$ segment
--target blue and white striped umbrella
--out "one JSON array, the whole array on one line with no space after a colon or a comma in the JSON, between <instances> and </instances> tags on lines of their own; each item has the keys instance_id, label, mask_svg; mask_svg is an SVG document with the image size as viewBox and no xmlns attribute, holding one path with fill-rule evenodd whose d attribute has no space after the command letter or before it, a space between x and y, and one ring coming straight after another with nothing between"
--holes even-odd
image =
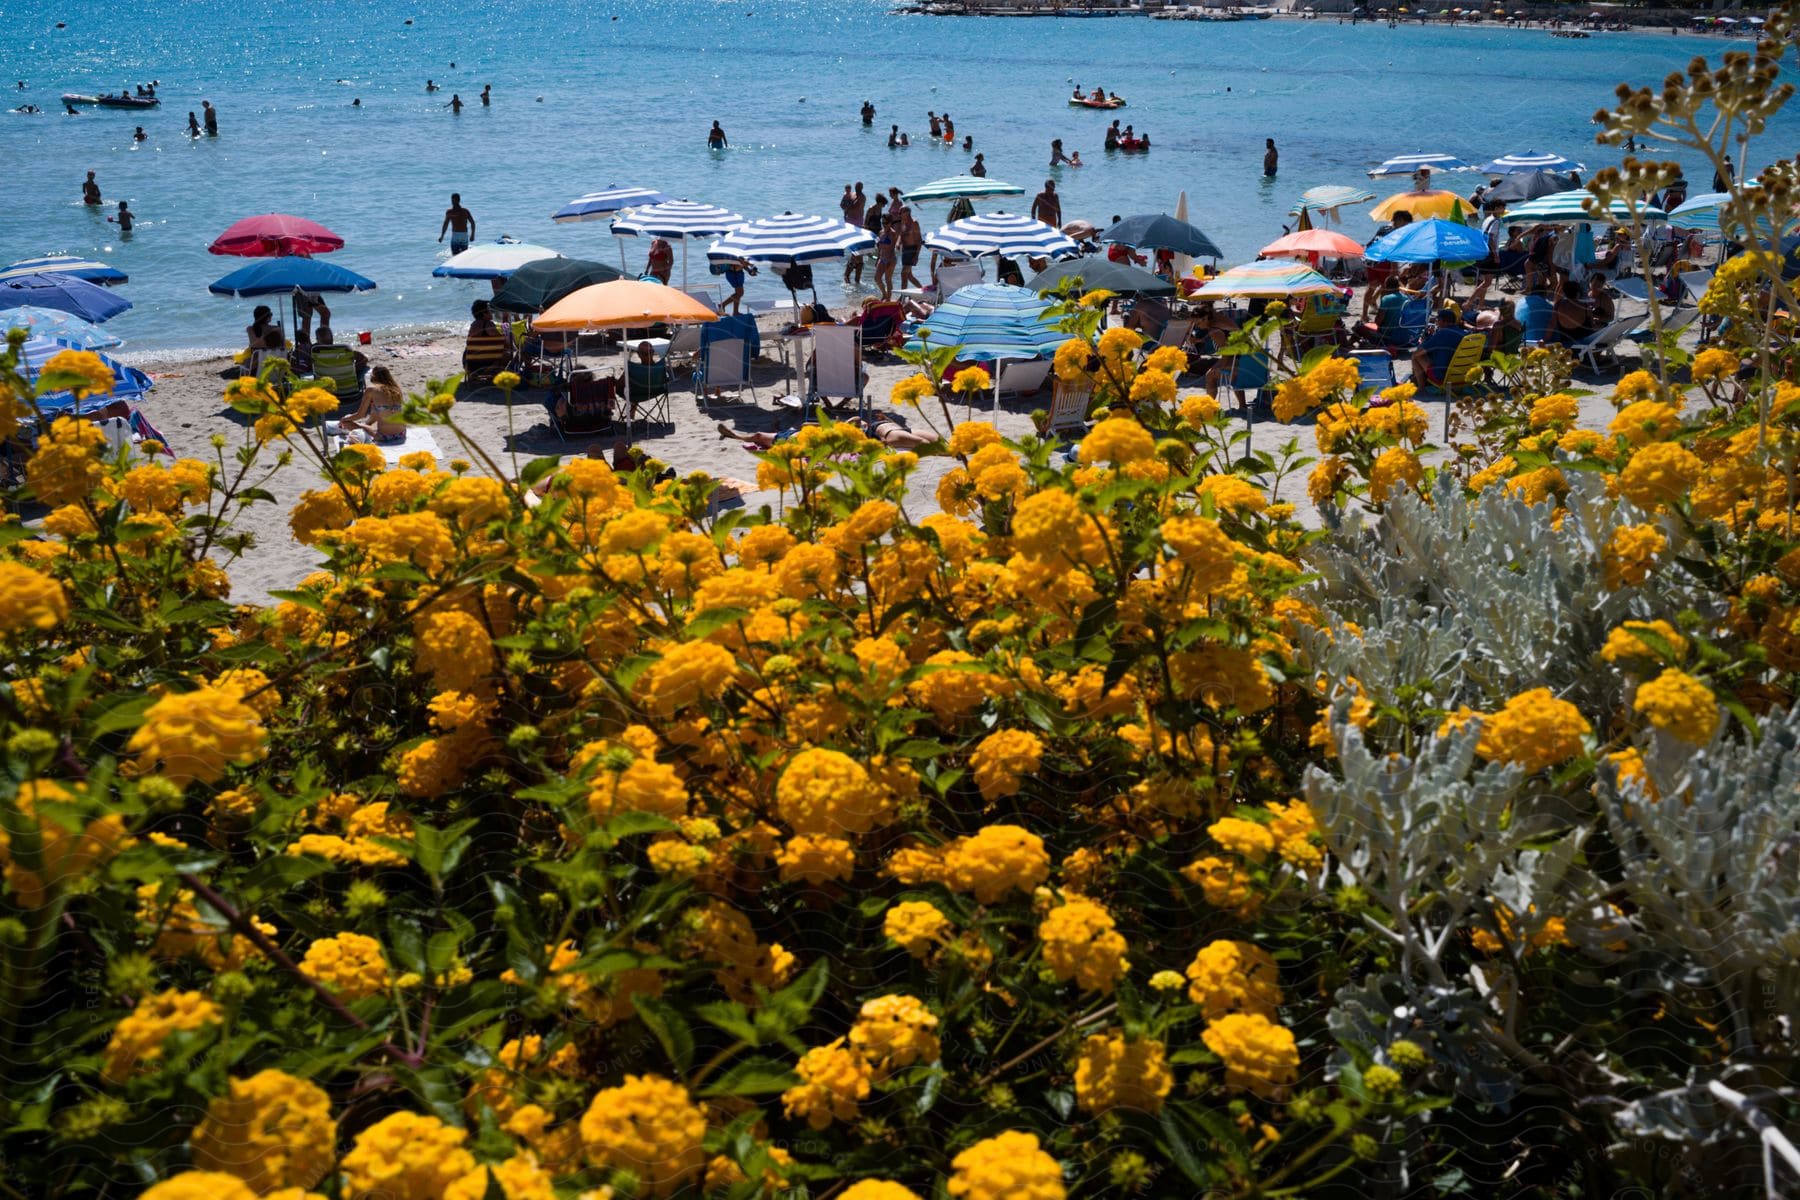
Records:
<instances>
[{"instance_id":1,"label":"blue and white striped umbrella","mask_svg":"<svg viewBox=\"0 0 1800 1200\"><path fill-rule=\"evenodd\" d=\"M1079 251L1073 240L1052 226L1028 217L1001 213L981 214L945 225L925 239L925 246L938 251L974 257L1019 255L1058 258L1073 256Z\"/></svg>"},{"instance_id":2,"label":"blue and white striped umbrella","mask_svg":"<svg viewBox=\"0 0 1800 1200\"><path fill-rule=\"evenodd\" d=\"M1529 150L1496 158L1479 168L1488 174L1503 174L1528 173L1545 170L1562 172L1586 170L1583 164L1554 153Z\"/></svg>"},{"instance_id":3,"label":"blue and white striped umbrella","mask_svg":"<svg viewBox=\"0 0 1800 1200\"><path fill-rule=\"evenodd\" d=\"M903 195L903 199L910 202L970 199L1023 194L1024 187L989 178L964 175L937 180Z\"/></svg>"},{"instance_id":4,"label":"blue and white striped umbrella","mask_svg":"<svg viewBox=\"0 0 1800 1200\"><path fill-rule=\"evenodd\" d=\"M683 200L670 200L634 210L627 215L613 220L610 229L615 236L642 236L672 238L715 236L729 232L744 224L745 220L741 215L720 207Z\"/></svg>"},{"instance_id":5,"label":"blue and white striped umbrella","mask_svg":"<svg viewBox=\"0 0 1800 1200\"><path fill-rule=\"evenodd\" d=\"M863 229L838 219L800 214L785 213L747 223L715 242L707 255L713 263L740 260L764 263L779 267L842 257L875 249L877 240Z\"/></svg>"},{"instance_id":6,"label":"blue and white striped umbrella","mask_svg":"<svg viewBox=\"0 0 1800 1200\"><path fill-rule=\"evenodd\" d=\"M125 272L100 262L72 256L49 256L19 261L0 271L0 280L41 273L50 273L70 276L103 286L112 286L129 282Z\"/></svg>"},{"instance_id":7,"label":"blue and white striped umbrella","mask_svg":"<svg viewBox=\"0 0 1800 1200\"><path fill-rule=\"evenodd\" d=\"M1731 225L1731 233L1734 239L1742 239L1743 233L1736 218L1728 219L1725 210L1732 198L1730 193L1705 193L1693 197L1671 210L1668 215L1672 224L1689 229L1723 233L1722 222ZM1755 236L1766 241L1777 235L1766 217L1757 216L1755 220ZM1800 217L1789 217L1783 224L1779 234L1783 236L1793 233L1800 224ZM1745 187L1754 187L1755 183L1747 183Z\"/></svg>"},{"instance_id":8,"label":"blue and white striped umbrella","mask_svg":"<svg viewBox=\"0 0 1800 1200\"><path fill-rule=\"evenodd\" d=\"M10 328L25 328L31 337L49 337L65 342L76 348L94 350L123 345L123 339L104 331L98 326L68 312L29 305L25 305L0 311L0 335Z\"/></svg>"},{"instance_id":9,"label":"blue and white striped umbrella","mask_svg":"<svg viewBox=\"0 0 1800 1200\"><path fill-rule=\"evenodd\" d=\"M958 358L967 361L992 361L1004 359L1034 359L1048 356L1074 336L1058 328L1058 319L1048 314L1052 303L1029 289L999 284L978 284L959 289L935 309L906 346L910 350L959 346Z\"/></svg>"},{"instance_id":10,"label":"blue and white striped umbrella","mask_svg":"<svg viewBox=\"0 0 1800 1200\"><path fill-rule=\"evenodd\" d=\"M576 223L603 219L627 208L642 207L663 203L673 198L661 192L637 187L621 187L616 185L610 188L586 194L571 201L553 214L552 220L561 223Z\"/></svg>"},{"instance_id":11,"label":"blue and white striped umbrella","mask_svg":"<svg viewBox=\"0 0 1800 1200\"><path fill-rule=\"evenodd\" d=\"M62 412L74 409L82 413L102 408L116 400L137 400L152 387L152 380L141 371L124 365L102 353L99 358L113 371L114 384L108 393L86 397L78 404L72 392L51 392L37 398L38 407L45 412ZM22 374L28 379L35 379L50 358L61 351L82 348L65 339L35 336L24 341L21 353Z\"/></svg>"},{"instance_id":12,"label":"blue and white striped umbrella","mask_svg":"<svg viewBox=\"0 0 1800 1200\"><path fill-rule=\"evenodd\" d=\"M1428 153L1417 153L1390 158L1367 174L1372 178L1391 176L1409 176L1421 168L1433 171L1461 171L1473 169L1473 165L1460 158L1446 154Z\"/></svg>"}]
</instances>

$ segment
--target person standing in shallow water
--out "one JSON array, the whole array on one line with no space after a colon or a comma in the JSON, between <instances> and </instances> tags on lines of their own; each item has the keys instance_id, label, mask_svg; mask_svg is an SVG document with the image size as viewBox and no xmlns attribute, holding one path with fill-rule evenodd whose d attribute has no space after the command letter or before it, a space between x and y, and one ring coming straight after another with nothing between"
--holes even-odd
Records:
<instances>
[{"instance_id":1,"label":"person standing in shallow water","mask_svg":"<svg viewBox=\"0 0 1800 1200\"><path fill-rule=\"evenodd\" d=\"M468 249L474 235L476 223L472 213L462 206L460 194L452 193L450 207L446 210L440 230L439 241L443 241L447 230L450 235L450 242L452 255Z\"/></svg>"},{"instance_id":2,"label":"person standing in shallow water","mask_svg":"<svg viewBox=\"0 0 1800 1200\"><path fill-rule=\"evenodd\" d=\"M1272 178L1277 174L1278 162L1278 151L1272 137L1266 139L1266 147L1263 162L1263 176Z\"/></svg>"},{"instance_id":3,"label":"person standing in shallow water","mask_svg":"<svg viewBox=\"0 0 1800 1200\"><path fill-rule=\"evenodd\" d=\"M207 100L203 100L203 120L206 136L218 137L218 130L217 109Z\"/></svg>"},{"instance_id":4,"label":"person standing in shallow water","mask_svg":"<svg viewBox=\"0 0 1800 1200\"><path fill-rule=\"evenodd\" d=\"M707 142L709 149L720 149L727 148L729 144L726 134L719 121L714 120L708 135Z\"/></svg>"},{"instance_id":5,"label":"person standing in shallow water","mask_svg":"<svg viewBox=\"0 0 1800 1200\"><path fill-rule=\"evenodd\" d=\"M95 171L89 170L82 186L83 204L92 207L98 207L102 202L101 190L97 182Z\"/></svg>"}]
</instances>

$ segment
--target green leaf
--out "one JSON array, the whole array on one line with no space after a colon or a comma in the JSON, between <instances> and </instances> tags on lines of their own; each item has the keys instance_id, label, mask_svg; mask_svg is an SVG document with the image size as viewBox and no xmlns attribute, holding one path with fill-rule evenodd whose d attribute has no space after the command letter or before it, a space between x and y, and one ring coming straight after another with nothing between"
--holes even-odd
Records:
<instances>
[{"instance_id":1,"label":"green leaf","mask_svg":"<svg viewBox=\"0 0 1800 1200\"><path fill-rule=\"evenodd\" d=\"M697 1006L694 1010L694 1015L753 1047L759 1046L761 1042L760 1035L751 1020L746 1005L733 1001L720 1001Z\"/></svg>"},{"instance_id":2,"label":"green leaf","mask_svg":"<svg viewBox=\"0 0 1800 1200\"><path fill-rule=\"evenodd\" d=\"M333 869L333 864L327 860L307 855L293 855L281 854L268 857L255 864L242 878L239 889L245 901L253 906L256 902L278 895Z\"/></svg>"},{"instance_id":3,"label":"green leaf","mask_svg":"<svg viewBox=\"0 0 1800 1200\"><path fill-rule=\"evenodd\" d=\"M519 471L519 481L523 487L529 488L558 469L562 463L559 457L539 457L530 461Z\"/></svg>"},{"instance_id":4,"label":"green leaf","mask_svg":"<svg viewBox=\"0 0 1800 1200\"><path fill-rule=\"evenodd\" d=\"M633 994L632 1001L640 1018L655 1037L679 1075L685 1076L690 1071L694 1048L693 1034L685 1018L668 1002L642 994Z\"/></svg>"},{"instance_id":5,"label":"green leaf","mask_svg":"<svg viewBox=\"0 0 1800 1200\"><path fill-rule=\"evenodd\" d=\"M144 714L154 701L149 695L121 693L96 701L95 715L91 719L91 726L96 734L106 734L135 729L142 724Z\"/></svg>"},{"instance_id":6,"label":"green leaf","mask_svg":"<svg viewBox=\"0 0 1800 1200\"><path fill-rule=\"evenodd\" d=\"M701 1092L701 1096L750 1096L775 1094L786 1090L797 1083L797 1078L789 1067L780 1061L764 1058L752 1058L734 1064Z\"/></svg>"},{"instance_id":7,"label":"green leaf","mask_svg":"<svg viewBox=\"0 0 1800 1200\"><path fill-rule=\"evenodd\" d=\"M684 628L683 635L685 640L699 640L725 627L736 624L750 615L750 610L732 607L722 607L708 610L691 619Z\"/></svg>"}]
</instances>

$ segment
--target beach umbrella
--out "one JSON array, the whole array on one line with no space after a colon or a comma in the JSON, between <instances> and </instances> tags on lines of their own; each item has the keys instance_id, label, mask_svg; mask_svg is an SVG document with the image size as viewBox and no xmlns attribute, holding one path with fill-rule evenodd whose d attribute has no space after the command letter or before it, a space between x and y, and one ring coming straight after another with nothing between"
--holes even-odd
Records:
<instances>
[{"instance_id":1,"label":"beach umbrella","mask_svg":"<svg viewBox=\"0 0 1800 1200\"><path fill-rule=\"evenodd\" d=\"M208 248L212 254L248 257L302 256L333 252L343 247L345 239L318 223L292 215L269 213L244 218L232 224Z\"/></svg>"},{"instance_id":2,"label":"beach umbrella","mask_svg":"<svg viewBox=\"0 0 1800 1200\"><path fill-rule=\"evenodd\" d=\"M1578 185L1572 176L1552 171L1535 171L1537 172L1512 174L1483 194L1483 203L1494 201L1509 203L1518 203L1575 189Z\"/></svg>"},{"instance_id":3,"label":"beach umbrella","mask_svg":"<svg viewBox=\"0 0 1800 1200\"><path fill-rule=\"evenodd\" d=\"M10 328L25 328L31 335L55 338L81 349L99 349L120 346L123 340L102 330L94 324L68 312L31 305L23 305L0 312L0 335Z\"/></svg>"},{"instance_id":4,"label":"beach umbrella","mask_svg":"<svg viewBox=\"0 0 1800 1200\"><path fill-rule=\"evenodd\" d=\"M1595 217L1586 212L1585 203L1595 197L1584 188L1544 197L1530 201L1508 211L1503 218L1508 224L1525 223L1555 223L1608 221L1629 219L1629 207L1622 201L1612 201L1606 217ZM1639 211L1650 221L1663 221L1668 218L1662 210L1642 205Z\"/></svg>"},{"instance_id":5,"label":"beach umbrella","mask_svg":"<svg viewBox=\"0 0 1800 1200\"><path fill-rule=\"evenodd\" d=\"M1725 233L1722 222L1726 216L1726 207L1732 199L1731 193L1705 193L1690 198L1668 212L1669 221L1684 228ZM1776 232L1765 217L1755 217L1754 235L1765 240L1775 236ZM1782 222L1781 234L1792 232L1798 218L1791 216ZM1745 231L1739 227L1737 218L1731 220L1731 234L1740 239ZM1745 187L1755 187L1755 183L1747 183Z\"/></svg>"},{"instance_id":6,"label":"beach umbrella","mask_svg":"<svg viewBox=\"0 0 1800 1200\"><path fill-rule=\"evenodd\" d=\"M709 259L717 264L738 260L763 263L782 268L804 263L839 258L876 249L876 239L862 228L834 218L788 213L747 222L713 243L708 252Z\"/></svg>"},{"instance_id":7,"label":"beach umbrella","mask_svg":"<svg viewBox=\"0 0 1800 1200\"><path fill-rule=\"evenodd\" d=\"M965 175L945 178L929 183L903 195L904 200L912 202L964 199L970 200L1002 196L1022 195L1025 189L1020 186L994 179Z\"/></svg>"},{"instance_id":8,"label":"beach umbrella","mask_svg":"<svg viewBox=\"0 0 1800 1200\"><path fill-rule=\"evenodd\" d=\"M529 262L559 257L558 252L541 246L513 241L503 240L497 243L474 246L451 257L432 271L433 276L466 279L504 279Z\"/></svg>"},{"instance_id":9,"label":"beach umbrella","mask_svg":"<svg viewBox=\"0 0 1800 1200\"><path fill-rule=\"evenodd\" d=\"M1002 359L1033 359L1048 356L1074 336L1059 329L1057 317L1050 315L1051 303L1030 289L1001 284L979 284L961 288L937 307L906 344L910 350L957 345L959 359L967 361L994 361Z\"/></svg>"},{"instance_id":10,"label":"beach umbrella","mask_svg":"<svg viewBox=\"0 0 1800 1200\"><path fill-rule=\"evenodd\" d=\"M1236 296L1275 297L1310 294L1331 294L1342 290L1333 282L1307 265L1289 260L1263 260L1224 270L1190 295L1199 298Z\"/></svg>"},{"instance_id":11,"label":"beach umbrella","mask_svg":"<svg viewBox=\"0 0 1800 1200\"><path fill-rule=\"evenodd\" d=\"M1341 207L1373 201L1375 193L1365 188L1340 185L1321 185L1305 190L1288 215L1298 215L1310 210L1324 213L1328 221L1335 224L1340 220L1337 210Z\"/></svg>"},{"instance_id":12,"label":"beach umbrella","mask_svg":"<svg viewBox=\"0 0 1800 1200\"><path fill-rule=\"evenodd\" d=\"M611 222L611 232L617 237L642 236L680 239L682 246L682 277L684 288L688 283L687 239L699 237L713 237L729 232L746 222L741 215L720 207L683 200L671 200L635 210Z\"/></svg>"},{"instance_id":13,"label":"beach umbrella","mask_svg":"<svg viewBox=\"0 0 1800 1200\"><path fill-rule=\"evenodd\" d=\"M296 255L267 259L245 266L210 284L207 290L214 294L245 298L287 294L298 288L304 292L339 293L374 290L377 286L374 282L341 266Z\"/></svg>"},{"instance_id":14,"label":"beach umbrella","mask_svg":"<svg viewBox=\"0 0 1800 1200\"><path fill-rule=\"evenodd\" d=\"M624 209L660 204L673 198L663 193L644 188L615 186L606 189L589 193L572 200L554 213L551 220L561 223L576 223L604 219Z\"/></svg>"},{"instance_id":15,"label":"beach umbrella","mask_svg":"<svg viewBox=\"0 0 1800 1200\"><path fill-rule=\"evenodd\" d=\"M77 415L103 408L118 400L136 401L153 386L151 379L141 371L124 365L107 355L99 354L100 359L113 373L114 383L107 393L88 396L78 402L72 392L50 392L36 398L39 409L47 413L75 411ZM33 336L22 343L20 359L21 373L29 380L34 380L51 357L60 352L72 349L91 349L60 338Z\"/></svg>"},{"instance_id":16,"label":"beach umbrella","mask_svg":"<svg viewBox=\"0 0 1800 1200\"><path fill-rule=\"evenodd\" d=\"M1409 176L1421 169L1432 171L1464 171L1474 169L1472 164L1458 157L1439 153L1417 153L1393 157L1385 161L1378 167L1367 173L1372 178L1391 176Z\"/></svg>"},{"instance_id":17,"label":"beach umbrella","mask_svg":"<svg viewBox=\"0 0 1800 1200\"><path fill-rule=\"evenodd\" d=\"M508 312L533 314L541 312L576 290L596 284L622 279L623 275L618 269L595 261L559 257L532 261L517 268L490 301L491 307Z\"/></svg>"},{"instance_id":18,"label":"beach umbrella","mask_svg":"<svg viewBox=\"0 0 1800 1200\"><path fill-rule=\"evenodd\" d=\"M1167 280L1132 264L1115 262L1101 256L1087 256L1055 263L1028 281L1026 287L1033 292L1046 293L1056 290L1065 280L1077 280L1079 291L1108 290L1123 296L1173 296L1176 291L1175 286Z\"/></svg>"},{"instance_id":19,"label":"beach umbrella","mask_svg":"<svg viewBox=\"0 0 1800 1200\"><path fill-rule=\"evenodd\" d=\"M1489 174L1526 174L1539 171L1551 171L1564 172L1585 170L1585 165L1552 152L1528 150L1502 156L1483 165L1480 170Z\"/></svg>"},{"instance_id":20,"label":"beach umbrella","mask_svg":"<svg viewBox=\"0 0 1800 1200\"><path fill-rule=\"evenodd\" d=\"M128 282L126 273L106 264L73 256L48 256L16 262L0 272L0 280L26 275L49 273L70 276L101 286L114 286Z\"/></svg>"},{"instance_id":21,"label":"beach umbrella","mask_svg":"<svg viewBox=\"0 0 1800 1200\"><path fill-rule=\"evenodd\" d=\"M1373 208L1370 213L1371 219L1380 222L1390 220L1396 212L1406 211L1416 219L1447 217L1468 205L1468 201L1455 193L1443 190L1430 189L1423 191L1405 191L1389 197Z\"/></svg>"},{"instance_id":22,"label":"beach umbrella","mask_svg":"<svg viewBox=\"0 0 1800 1200\"><path fill-rule=\"evenodd\" d=\"M29 306L63 311L91 322L103 322L133 307L130 302L96 285L74 277L51 274L34 274L0 280L0 310Z\"/></svg>"},{"instance_id":23,"label":"beach umbrella","mask_svg":"<svg viewBox=\"0 0 1800 1200\"><path fill-rule=\"evenodd\" d=\"M1182 278L1190 273L1194 265L1194 257L1185 253L1179 253L1174 256L1172 264L1172 273L1175 278ZM1176 220L1187 223L1189 215L1189 203L1186 189L1180 189L1173 215Z\"/></svg>"},{"instance_id":24,"label":"beach umbrella","mask_svg":"<svg viewBox=\"0 0 1800 1200\"><path fill-rule=\"evenodd\" d=\"M1053 227L1029 217L991 212L944 225L925 239L925 245L935 250L972 257L1024 255L1055 258L1071 256L1078 252L1073 240Z\"/></svg>"},{"instance_id":25,"label":"beach umbrella","mask_svg":"<svg viewBox=\"0 0 1800 1200\"><path fill-rule=\"evenodd\" d=\"M1414 263L1478 261L1487 258L1488 246L1485 236L1478 231L1458 222L1438 219L1425 219L1402 226L1368 244L1364 252L1365 258L1372 262L1397 262Z\"/></svg>"},{"instance_id":26,"label":"beach umbrella","mask_svg":"<svg viewBox=\"0 0 1800 1200\"><path fill-rule=\"evenodd\" d=\"M683 292L654 281L620 279L580 288L557 301L533 320L533 328L552 331L589 332L611 329L643 328L656 324L694 324L714 321L718 316L711 308Z\"/></svg>"},{"instance_id":27,"label":"beach umbrella","mask_svg":"<svg viewBox=\"0 0 1800 1200\"><path fill-rule=\"evenodd\" d=\"M1324 256L1339 258L1363 257L1364 247L1352 238L1332 230L1315 228L1309 228L1288 234L1263 247L1259 254L1266 256L1318 258Z\"/></svg>"},{"instance_id":28,"label":"beach umbrella","mask_svg":"<svg viewBox=\"0 0 1800 1200\"><path fill-rule=\"evenodd\" d=\"M1210 238L1195 226L1167 214L1156 213L1126 217L1099 235L1099 240L1141 248L1162 249L1189 256L1219 258L1223 253Z\"/></svg>"}]
</instances>

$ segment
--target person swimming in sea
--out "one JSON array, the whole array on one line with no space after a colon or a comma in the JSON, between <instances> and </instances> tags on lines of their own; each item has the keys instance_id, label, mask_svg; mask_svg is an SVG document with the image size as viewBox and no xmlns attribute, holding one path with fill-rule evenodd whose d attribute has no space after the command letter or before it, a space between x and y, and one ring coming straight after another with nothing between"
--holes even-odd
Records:
<instances>
[{"instance_id":1,"label":"person swimming in sea","mask_svg":"<svg viewBox=\"0 0 1800 1200\"><path fill-rule=\"evenodd\" d=\"M147 140L147 134L142 126L137 126L132 139L137 142L142 142Z\"/></svg>"},{"instance_id":2,"label":"person swimming in sea","mask_svg":"<svg viewBox=\"0 0 1800 1200\"><path fill-rule=\"evenodd\" d=\"M127 201L122 199L118 203L117 215L107 218L109 222L118 224L121 234L128 234L132 232L135 220L134 214L129 210Z\"/></svg>"},{"instance_id":3,"label":"person swimming in sea","mask_svg":"<svg viewBox=\"0 0 1800 1200\"><path fill-rule=\"evenodd\" d=\"M890 127L890 133L887 144L889 148L897 148L910 145L908 135L900 131L896 123Z\"/></svg>"},{"instance_id":4,"label":"person swimming in sea","mask_svg":"<svg viewBox=\"0 0 1800 1200\"><path fill-rule=\"evenodd\" d=\"M452 99L447 106L450 107L454 114L460 114L464 106L458 94L453 93Z\"/></svg>"},{"instance_id":5,"label":"person swimming in sea","mask_svg":"<svg viewBox=\"0 0 1800 1200\"><path fill-rule=\"evenodd\" d=\"M433 93L441 89L437 86L433 80L428 79L424 89L429 93Z\"/></svg>"},{"instance_id":6,"label":"person swimming in sea","mask_svg":"<svg viewBox=\"0 0 1800 1200\"><path fill-rule=\"evenodd\" d=\"M708 148L715 150L728 148L729 144L727 136L718 120L713 120L707 139Z\"/></svg>"}]
</instances>

